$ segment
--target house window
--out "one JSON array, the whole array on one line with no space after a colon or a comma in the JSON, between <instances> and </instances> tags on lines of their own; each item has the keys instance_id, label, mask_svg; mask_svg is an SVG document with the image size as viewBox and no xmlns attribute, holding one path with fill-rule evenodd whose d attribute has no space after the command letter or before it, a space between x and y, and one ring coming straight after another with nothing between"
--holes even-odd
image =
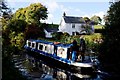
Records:
<instances>
[{"instance_id":1,"label":"house window","mask_svg":"<svg viewBox=\"0 0 120 80\"><path fill-rule=\"evenodd\" d=\"M72 28L75 28L75 24L72 24Z\"/></svg>"},{"instance_id":2,"label":"house window","mask_svg":"<svg viewBox=\"0 0 120 80\"><path fill-rule=\"evenodd\" d=\"M72 35L75 35L75 32L72 32Z\"/></svg>"}]
</instances>

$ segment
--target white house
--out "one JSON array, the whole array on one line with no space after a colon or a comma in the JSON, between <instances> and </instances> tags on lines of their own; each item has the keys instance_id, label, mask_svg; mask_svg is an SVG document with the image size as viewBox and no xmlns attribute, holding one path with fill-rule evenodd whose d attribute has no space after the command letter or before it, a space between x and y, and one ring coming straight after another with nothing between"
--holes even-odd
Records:
<instances>
[{"instance_id":1,"label":"white house","mask_svg":"<svg viewBox=\"0 0 120 80\"><path fill-rule=\"evenodd\" d=\"M52 38L52 33L59 31L58 30L58 28L57 27L51 28L47 27L44 29L45 35L45 37L48 38Z\"/></svg>"},{"instance_id":2,"label":"white house","mask_svg":"<svg viewBox=\"0 0 120 80\"><path fill-rule=\"evenodd\" d=\"M67 15L64 13L61 20L59 27L59 32L64 32L62 33L66 32L70 34L71 35L76 35L78 32L78 34L82 34L85 33L86 35L87 31L84 26L86 25L86 24L85 20L81 17L65 16ZM90 33L93 33L94 31L93 25L89 25L90 28L89 29Z\"/></svg>"}]
</instances>

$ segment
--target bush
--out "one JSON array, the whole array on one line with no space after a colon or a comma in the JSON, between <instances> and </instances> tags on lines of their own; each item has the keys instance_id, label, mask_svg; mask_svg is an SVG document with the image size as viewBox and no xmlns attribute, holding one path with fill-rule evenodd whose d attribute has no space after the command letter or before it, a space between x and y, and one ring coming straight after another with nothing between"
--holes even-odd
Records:
<instances>
[{"instance_id":1,"label":"bush","mask_svg":"<svg viewBox=\"0 0 120 80\"><path fill-rule=\"evenodd\" d=\"M53 34L52 32L53 39L56 40L60 40L63 34L62 32L54 32Z\"/></svg>"}]
</instances>

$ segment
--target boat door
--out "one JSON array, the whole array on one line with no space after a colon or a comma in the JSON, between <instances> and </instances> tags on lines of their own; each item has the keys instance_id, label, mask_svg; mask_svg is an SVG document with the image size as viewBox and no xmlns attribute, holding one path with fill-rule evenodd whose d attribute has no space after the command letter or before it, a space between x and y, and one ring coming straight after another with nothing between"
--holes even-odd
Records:
<instances>
[{"instance_id":1,"label":"boat door","mask_svg":"<svg viewBox=\"0 0 120 80\"><path fill-rule=\"evenodd\" d=\"M67 48L59 47L57 47L57 56L62 57L60 58L65 58L66 60L67 56Z\"/></svg>"}]
</instances>

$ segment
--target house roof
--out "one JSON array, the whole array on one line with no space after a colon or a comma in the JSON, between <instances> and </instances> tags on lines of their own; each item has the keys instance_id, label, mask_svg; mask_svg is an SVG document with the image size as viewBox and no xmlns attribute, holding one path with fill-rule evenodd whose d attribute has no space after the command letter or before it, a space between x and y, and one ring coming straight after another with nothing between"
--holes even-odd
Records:
<instances>
[{"instance_id":1,"label":"house roof","mask_svg":"<svg viewBox=\"0 0 120 80\"><path fill-rule=\"evenodd\" d=\"M65 21L65 23L85 23L84 19L81 17L77 17L67 16L63 16L63 17Z\"/></svg>"},{"instance_id":2,"label":"house roof","mask_svg":"<svg viewBox=\"0 0 120 80\"><path fill-rule=\"evenodd\" d=\"M57 32L58 30L58 28L56 27L53 28L47 27L44 29L48 32Z\"/></svg>"}]
</instances>

